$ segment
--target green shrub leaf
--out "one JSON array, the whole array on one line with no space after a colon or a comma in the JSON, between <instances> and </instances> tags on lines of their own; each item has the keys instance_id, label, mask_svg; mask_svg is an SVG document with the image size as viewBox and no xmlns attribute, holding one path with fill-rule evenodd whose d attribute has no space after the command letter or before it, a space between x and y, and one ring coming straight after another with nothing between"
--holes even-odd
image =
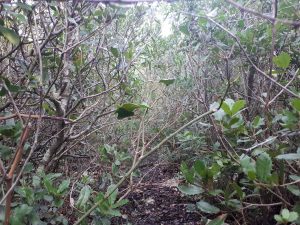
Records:
<instances>
[{"instance_id":1,"label":"green shrub leaf","mask_svg":"<svg viewBox=\"0 0 300 225\"><path fill-rule=\"evenodd\" d=\"M291 58L289 54L285 52L283 52L278 55L279 56L273 57L273 61L276 65L277 66L284 69L288 68L290 64L291 60Z\"/></svg>"},{"instance_id":2,"label":"green shrub leaf","mask_svg":"<svg viewBox=\"0 0 300 225\"><path fill-rule=\"evenodd\" d=\"M276 156L277 159L282 160L299 160L300 158L300 154L296 153L289 153L287 154L283 154Z\"/></svg>"},{"instance_id":3,"label":"green shrub leaf","mask_svg":"<svg viewBox=\"0 0 300 225\"><path fill-rule=\"evenodd\" d=\"M203 212L211 214L215 214L220 212L220 209L214 206L207 202L203 201L200 201L196 203L197 208Z\"/></svg>"},{"instance_id":4,"label":"green shrub leaf","mask_svg":"<svg viewBox=\"0 0 300 225\"><path fill-rule=\"evenodd\" d=\"M268 177L270 177L272 168L272 161L270 157L267 153L263 153L261 154L260 154L256 162L256 174L258 179L265 182L267 181Z\"/></svg>"},{"instance_id":5,"label":"green shrub leaf","mask_svg":"<svg viewBox=\"0 0 300 225\"><path fill-rule=\"evenodd\" d=\"M175 81L175 79L162 79L158 82L161 83L162 83L166 85L167 86L168 86L174 83Z\"/></svg>"},{"instance_id":6,"label":"green shrub leaf","mask_svg":"<svg viewBox=\"0 0 300 225\"><path fill-rule=\"evenodd\" d=\"M233 116L235 114L243 108L244 108L245 104L246 104L245 100L240 100L236 101L232 107L231 112Z\"/></svg>"},{"instance_id":7,"label":"green shrub leaf","mask_svg":"<svg viewBox=\"0 0 300 225\"><path fill-rule=\"evenodd\" d=\"M189 184L185 185L179 185L178 187L179 191L180 191L185 194L188 195L195 195L200 194L204 192L203 188L201 188L201 187Z\"/></svg>"},{"instance_id":8,"label":"green shrub leaf","mask_svg":"<svg viewBox=\"0 0 300 225\"><path fill-rule=\"evenodd\" d=\"M0 26L0 33L10 42L15 45L18 45L20 42L20 38L16 32L15 34L15 31L11 29L5 27L1 25Z\"/></svg>"}]
</instances>

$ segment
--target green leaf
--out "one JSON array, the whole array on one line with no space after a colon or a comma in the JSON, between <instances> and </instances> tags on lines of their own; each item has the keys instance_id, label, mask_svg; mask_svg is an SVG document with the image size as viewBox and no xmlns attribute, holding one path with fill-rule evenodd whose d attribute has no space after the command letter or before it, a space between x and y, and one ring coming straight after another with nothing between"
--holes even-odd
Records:
<instances>
[{"instance_id":1,"label":"green leaf","mask_svg":"<svg viewBox=\"0 0 300 225\"><path fill-rule=\"evenodd\" d=\"M115 189L116 186L114 185L110 185L107 189L107 194L111 194L110 195L108 199L110 205L113 205L115 203L118 193L118 189ZM112 192L112 191L114 188L115 190Z\"/></svg>"},{"instance_id":2,"label":"green leaf","mask_svg":"<svg viewBox=\"0 0 300 225\"><path fill-rule=\"evenodd\" d=\"M14 30L10 29L0 25L0 33L10 42L15 45L18 45L20 42L20 37L16 34Z\"/></svg>"},{"instance_id":3,"label":"green leaf","mask_svg":"<svg viewBox=\"0 0 300 225\"><path fill-rule=\"evenodd\" d=\"M14 215L10 217L11 219L10 224L15 225L20 225L24 224L24 221L26 217L27 216L33 211L33 207L26 205L28 204L23 204L18 207L14 209L13 214Z\"/></svg>"},{"instance_id":4,"label":"green leaf","mask_svg":"<svg viewBox=\"0 0 300 225\"><path fill-rule=\"evenodd\" d=\"M276 65L277 66L284 69L288 68L290 64L291 60L291 58L289 54L285 52L283 52L278 55L279 56L273 57L273 61Z\"/></svg>"},{"instance_id":5,"label":"green leaf","mask_svg":"<svg viewBox=\"0 0 300 225\"><path fill-rule=\"evenodd\" d=\"M244 100L239 100L235 102L232 107L231 111L232 115L234 115L243 108L244 108L244 107L246 103L246 101Z\"/></svg>"},{"instance_id":6,"label":"green leaf","mask_svg":"<svg viewBox=\"0 0 300 225\"><path fill-rule=\"evenodd\" d=\"M118 58L119 54L119 52L117 48L111 47L110 50L114 57Z\"/></svg>"},{"instance_id":7,"label":"green leaf","mask_svg":"<svg viewBox=\"0 0 300 225\"><path fill-rule=\"evenodd\" d=\"M149 108L149 106L148 105L144 103L140 104L128 103L126 103L122 105L117 108L116 112L118 115L118 119L121 119L135 115L134 114L134 110L140 108Z\"/></svg>"},{"instance_id":8,"label":"green leaf","mask_svg":"<svg viewBox=\"0 0 300 225\"><path fill-rule=\"evenodd\" d=\"M91 193L91 189L89 185L86 185L81 189L79 197L76 203L76 205L80 208L84 207L89 199Z\"/></svg>"},{"instance_id":9,"label":"green leaf","mask_svg":"<svg viewBox=\"0 0 300 225\"><path fill-rule=\"evenodd\" d=\"M297 212L290 212L288 220L289 222L293 222L297 220L299 216Z\"/></svg>"},{"instance_id":10,"label":"green leaf","mask_svg":"<svg viewBox=\"0 0 300 225\"><path fill-rule=\"evenodd\" d=\"M184 161L182 164L181 162L180 170L187 181L187 182L192 183L194 182L194 171L189 169L186 163Z\"/></svg>"},{"instance_id":11,"label":"green leaf","mask_svg":"<svg viewBox=\"0 0 300 225\"><path fill-rule=\"evenodd\" d=\"M196 162L195 160L194 167L195 171L203 178L206 177L207 173L207 171L205 163L201 160L197 160Z\"/></svg>"},{"instance_id":12,"label":"green leaf","mask_svg":"<svg viewBox=\"0 0 300 225\"><path fill-rule=\"evenodd\" d=\"M185 194L188 195L196 195L200 194L204 192L203 188L201 188L201 187L189 184L187 185L178 185L178 187L179 191L180 191Z\"/></svg>"},{"instance_id":13,"label":"green leaf","mask_svg":"<svg viewBox=\"0 0 300 225\"><path fill-rule=\"evenodd\" d=\"M208 223L207 225L223 225L224 223L224 219L217 218L213 220Z\"/></svg>"},{"instance_id":14,"label":"green leaf","mask_svg":"<svg viewBox=\"0 0 300 225\"><path fill-rule=\"evenodd\" d=\"M300 111L300 99L292 99L291 102L292 107L298 111L299 113Z\"/></svg>"},{"instance_id":15,"label":"green leaf","mask_svg":"<svg viewBox=\"0 0 300 225\"><path fill-rule=\"evenodd\" d=\"M300 180L300 176L294 175L289 175L289 178L295 181Z\"/></svg>"},{"instance_id":16,"label":"green leaf","mask_svg":"<svg viewBox=\"0 0 300 225\"><path fill-rule=\"evenodd\" d=\"M296 196L300 197L300 190L297 185L289 185L287 188L288 190Z\"/></svg>"},{"instance_id":17,"label":"green leaf","mask_svg":"<svg viewBox=\"0 0 300 225\"><path fill-rule=\"evenodd\" d=\"M63 180L61 184L59 185L58 189L58 193L62 194L69 186L70 182L70 179L65 179L67 180Z\"/></svg>"},{"instance_id":18,"label":"green leaf","mask_svg":"<svg viewBox=\"0 0 300 225\"><path fill-rule=\"evenodd\" d=\"M226 114L231 116L232 114L232 113L229 106L228 105L228 104L224 101L221 106L221 107L224 111Z\"/></svg>"},{"instance_id":19,"label":"green leaf","mask_svg":"<svg viewBox=\"0 0 300 225\"><path fill-rule=\"evenodd\" d=\"M296 153L289 153L287 154L283 154L276 156L277 159L282 160L299 160L300 158L300 154Z\"/></svg>"},{"instance_id":20,"label":"green leaf","mask_svg":"<svg viewBox=\"0 0 300 225\"><path fill-rule=\"evenodd\" d=\"M220 212L220 209L214 206L207 202L203 201L200 201L196 203L197 208L203 212L211 214L215 214Z\"/></svg>"},{"instance_id":21,"label":"green leaf","mask_svg":"<svg viewBox=\"0 0 300 225\"><path fill-rule=\"evenodd\" d=\"M161 83L165 84L167 86L168 86L174 83L175 81L175 79L173 78L171 79L162 79L158 82Z\"/></svg>"},{"instance_id":22,"label":"green leaf","mask_svg":"<svg viewBox=\"0 0 300 225\"><path fill-rule=\"evenodd\" d=\"M263 125L264 125L264 119L258 116L256 116L253 121L252 123L252 127L256 129L257 128L258 128Z\"/></svg>"},{"instance_id":23,"label":"green leaf","mask_svg":"<svg viewBox=\"0 0 300 225\"><path fill-rule=\"evenodd\" d=\"M284 222L283 218L279 215L274 215L274 218L277 222L282 223Z\"/></svg>"},{"instance_id":24,"label":"green leaf","mask_svg":"<svg viewBox=\"0 0 300 225\"><path fill-rule=\"evenodd\" d=\"M288 209L283 209L281 212L281 214L282 218L286 221L288 221L290 213Z\"/></svg>"},{"instance_id":25,"label":"green leaf","mask_svg":"<svg viewBox=\"0 0 300 225\"><path fill-rule=\"evenodd\" d=\"M254 180L256 177L256 171L254 163L253 163L251 158L248 156L241 156L240 161L241 165L243 169L243 172L247 175L250 180Z\"/></svg>"},{"instance_id":26,"label":"green leaf","mask_svg":"<svg viewBox=\"0 0 300 225\"><path fill-rule=\"evenodd\" d=\"M186 35L189 35L189 30L187 24L183 24L179 26L179 28L180 32L181 32Z\"/></svg>"},{"instance_id":27,"label":"green leaf","mask_svg":"<svg viewBox=\"0 0 300 225\"><path fill-rule=\"evenodd\" d=\"M261 154L260 154L256 162L256 172L257 178L261 181L267 182L268 177L270 177L272 168L272 161L270 157L267 153L263 153Z\"/></svg>"},{"instance_id":28,"label":"green leaf","mask_svg":"<svg viewBox=\"0 0 300 225\"><path fill-rule=\"evenodd\" d=\"M112 208L114 209L117 208L122 207L122 206L127 204L129 201L128 199L122 199L113 204Z\"/></svg>"}]
</instances>

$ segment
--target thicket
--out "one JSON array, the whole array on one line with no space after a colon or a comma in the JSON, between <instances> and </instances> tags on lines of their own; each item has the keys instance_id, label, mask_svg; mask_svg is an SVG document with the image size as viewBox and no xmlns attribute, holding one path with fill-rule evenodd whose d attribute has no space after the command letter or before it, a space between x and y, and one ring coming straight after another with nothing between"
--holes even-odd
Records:
<instances>
[{"instance_id":1,"label":"thicket","mask_svg":"<svg viewBox=\"0 0 300 225\"><path fill-rule=\"evenodd\" d=\"M0 3L0 83L0 140L1 202L0 219L2 224L109 224L112 217L122 216L120 208L129 202L126 198L139 175L139 168L149 157L178 163L180 168L178 189L198 202L189 207L211 220L206 224L300 224L300 173L300 89L299 61L300 53L300 3L296 0L233 1L229 0L187 1L122 4L72 0L74 1L16 1L12 3ZM164 35L166 24L172 26L172 33ZM118 194L121 187L127 191Z\"/></svg>"}]
</instances>

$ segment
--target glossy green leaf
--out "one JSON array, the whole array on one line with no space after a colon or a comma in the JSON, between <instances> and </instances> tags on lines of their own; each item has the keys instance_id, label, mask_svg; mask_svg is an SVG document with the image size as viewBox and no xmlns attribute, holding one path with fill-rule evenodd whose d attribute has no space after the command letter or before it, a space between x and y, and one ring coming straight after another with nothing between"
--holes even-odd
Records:
<instances>
[{"instance_id":1,"label":"glossy green leaf","mask_svg":"<svg viewBox=\"0 0 300 225\"><path fill-rule=\"evenodd\" d=\"M91 189L89 185L85 185L81 190L77 201L76 203L77 207L81 208L84 207L89 199L91 193Z\"/></svg>"},{"instance_id":2,"label":"glossy green leaf","mask_svg":"<svg viewBox=\"0 0 300 225\"><path fill-rule=\"evenodd\" d=\"M215 214L220 212L220 209L216 207L205 201L200 201L196 203L197 208L203 212L211 214Z\"/></svg>"},{"instance_id":3,"label":"glossy green leaf","mask_svg":"<svg viewBox=\"0 0 300 225\"><path fill-rule=\"evenodd\" d=\"M285 52L283 52L278 55L279 56L273 57L273 61L275 64L277 66L284 69L288 68L290 64L291 60L291 58L289 54Z\"/></svg>"},{"instance_id":4,"label":"glossy green leaf","mask_svg":"<svg viewBox=\"0 0 300 225\"><path fill-rule=\"evenodd\" d=\"M224 101L221 106L221 107L227 115L232 115L231 110L227 103Z\"/></svg>"},{"instance_id":5,"label":"glossy green leaf","mask_svg":"<svg viewBox=\"0 0 300 225\"><path fill-rule=\"evenodd\" d=\"M238 112L243 108L245 107L246 101L244 100L239 100L235 102L232 107L231 111L232 115L236 114Z\"/></svg>"},{"instance_id":6,"label":"glossy green leaf","mask_svg":"<svg viewBox=\"0 0 300 225\"><path fill-rule=\"evenodd\" d=\"M162 83L166 85L167 86L168 86L174 83L175 81L175 79L162 79L158 82L161 83Z\"/></svg>"},{"instance_id":7,"label":"glossy green leaf","mask_svg":"<svg viewBox=\"0 0 300 225\"><path fill-rule=\"evenodd\" d=\"M272 168L272 161L270 157L267 153L261 153L257 159L256 164L256 172L257 178L261 181L266 182L269 177L270 177Z\"/></svg>"},{"instance_id":8,"label":"glossy green leaf","mask_svg":"<svg viewBox=\"0 0 300 225\"><path fill-rule=\"evenodd\" d=\"M274 215L274 218L277 222L282 223L284 222L283 218L279 215Z\"/></svg>"},{"instance_id":9,"label":"glossy green leaf","mask_svg":"<svg viewBox=\"0 0 300 225\"><path fill-rule=\"evenodd\" d=\"M287 189L296 196L300 197L300 190L298 186L296 185L291 185L287 186Z\"/></svg>"},{"instance_id":10,"label":"glossy green leaf","mask_svg":"<svg viewBox=\"0 0 300 225\"><path fill-rule=\"evenodd\" d=\"M276 156L277 159L282 160L299 160L300 158L300 154L296 153L289 153L287 154L283 154Z\"/></svg>"},{"instance_id":11,"label":"glossy green leaf","mask_svg":"<svg viewBox=\"0 0 300 225\"><path fill-rule=\"evenodd\" d=\"M286 221L288 221L290 212L289 211L288 209L283 209L281 212L281 214L282 218Z\"/></svg>"},{"instance_id":12,"label":"glossy green leaf","mask_svg":"<svg viewBox=\"0 0 300 225\"><path fill-rule=\"evenodd\" d=\"M0 33L10 42L15 45L18 45L20 42L20 38L18 34L13 30L0 25Z\"/></svg>"},{"instance_id":13,"label":"glossy green leaf","mask_svg":"<svg viewBox=\"0 0 300 225\"><path fill-rule=\"evenodd\" d=\"M200 194L204 192L204 189L198 186L193 185L189 184L185 185L179 185L178 187L179 191L180 191L185 194L188 195L196 195Z\"/></svg>"},{"instance_id":14,"label":"glossy green leaf","mask_svg":"<svg viewBox=\"0 0 300 225\"><path fill-rule=\"evenodd\" d=\"M288 222L293 222L297 220L299 216L300 215L296 212L290 212L289 215Z\"/></svg>"},{"instance_id":15,"label":"glossy green leaf","mask_svg":"<svg viewBox=\"0 0 300 225\"><path fill-rule=\"evenodd\" d=\"M241 156L240 161L242 167L244 172L248 177L250 180L254 180L256 177L256 170L255 165L251 158L248 156Z\"/></svg>"}]
</instances>

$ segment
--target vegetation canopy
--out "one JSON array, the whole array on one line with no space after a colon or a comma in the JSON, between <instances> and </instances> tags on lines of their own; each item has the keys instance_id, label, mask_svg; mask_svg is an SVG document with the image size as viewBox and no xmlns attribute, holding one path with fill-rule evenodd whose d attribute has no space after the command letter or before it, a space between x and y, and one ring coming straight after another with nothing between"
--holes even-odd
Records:
<instances>
[{"instance_id":1,"label":"vegetation canopy","mask_svg":"<svg viewBox=\"0 0 300 225\"><path fill-rule=\"evenodd\" d=\"M195 224L211 225L234 224L300 224L300 29L300 4L298 0L260 0L256 1L234 0L171 0L165 1L143 0L92 0L48 1L14 0L0 2L0 170L1 174L0 223L6 225L81 224L105 225L114 224Z\"/></svg>"}]
</instances>

